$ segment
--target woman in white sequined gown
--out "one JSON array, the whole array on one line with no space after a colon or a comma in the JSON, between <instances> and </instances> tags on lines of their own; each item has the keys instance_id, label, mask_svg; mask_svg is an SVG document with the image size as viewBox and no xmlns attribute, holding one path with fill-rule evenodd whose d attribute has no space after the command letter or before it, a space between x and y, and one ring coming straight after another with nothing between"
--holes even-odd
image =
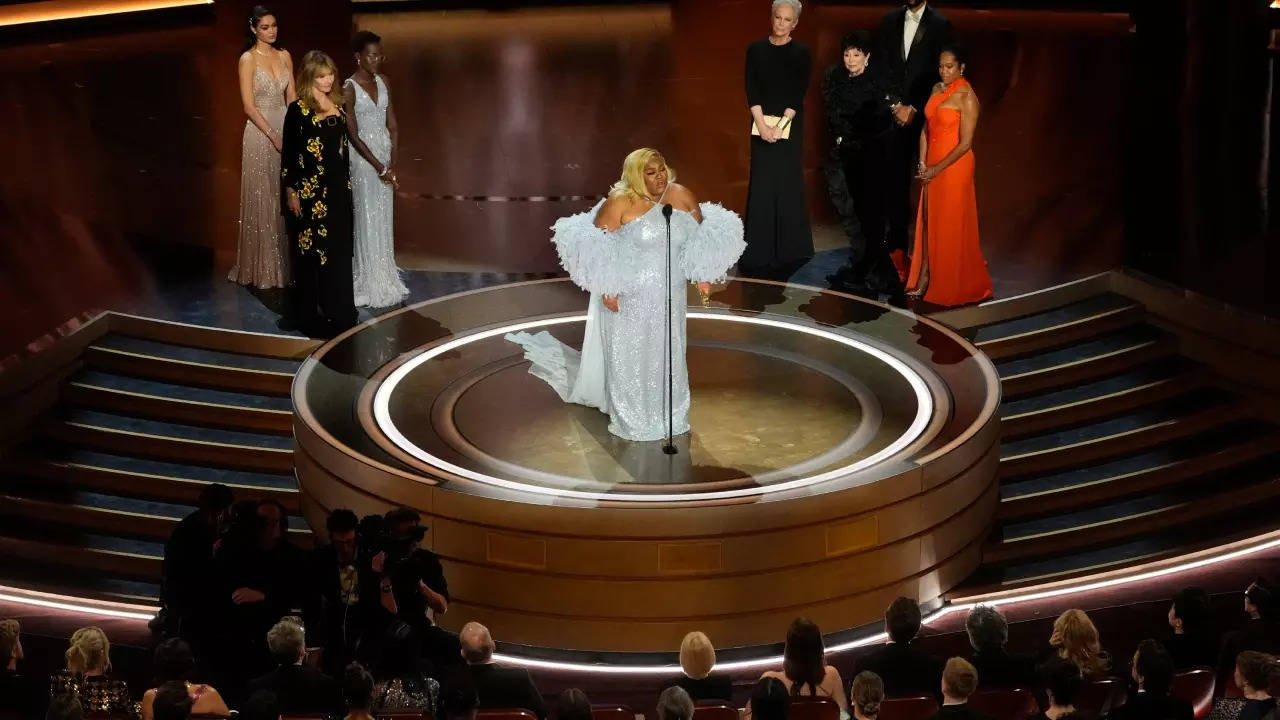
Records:
<instances>
[{"instance_id":1,"label":"woman in white sequined gown","mask_svg":"<svg viewBox=\"0 0 1280 720\"><path fill-rule=\"evenodd\" d=\"M354 209L354 249L353 276L355 305L380 308L399 304L408 293L395 261L394 250L393 206L396 183L393 164L398 132L387 85L378 71L383 55L379 37L370 31L361 31L354 36L353 43L358 69L344 84L344 99L350 140L356 152L351 163L351 175Z\"/></svg>"},{"instance_id":2,"label":"woman in white sequined gown","mask_svg":"<svg viewBox=\"0 0 1280 720\"><path fill-rule=\"evenodd\" d=\"M666 226L661 206L672 204L671 331L673 433L688 433L690 398L686 361L686 283L695 282L705 298L711 283L722 279L744 250L742 222L736 214L714 203L698 203L692 192L674 182L675 174L658 151L643 147L627 155L621 178L606 198L589 211L556 221L553 239L562 265L576 284L591 293L582 351L569 348L546 332L508 334L506 338L522 346L532 365L529 372L547 382L563 400L599 408L610 416L609 432L631 441L651 441L665 438L668 428L666 318Z\"/></svg>"}]
</instances>

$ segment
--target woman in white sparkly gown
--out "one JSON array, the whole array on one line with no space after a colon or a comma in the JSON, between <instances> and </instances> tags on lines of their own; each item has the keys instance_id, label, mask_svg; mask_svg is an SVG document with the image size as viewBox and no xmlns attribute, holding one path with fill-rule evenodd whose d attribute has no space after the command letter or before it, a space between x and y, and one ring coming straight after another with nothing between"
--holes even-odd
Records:
<instances>
[{"instance_id":1,"label":"woman in white sparkly gown","mask_svg":"<svg viewBox=\"0 0 1280 720\"><path fill-rule=\"evenodd\" d=\"M688 433L690 398L686 361L686 282L696 282L704 299L710 291L710 283L721 280L745 248L742 222L736 214L714 203L698 203L692 192L674 182L675 174L658 151L643 147L627 155L621 178L606 198L589 211L556 221L553 239L562 265L576 284L591 293L582 351L567 347L548 332L507 334L506 338L521 345L532 364L529 372L547 382L563 400L599 408L610 416L609 432L631 441L651 441L665 438L668 429L666 319L666 228L662 205L672 204L671 331L673 433Z\"/></svg>"},{"instance_id":2,"label":"woman in white sparkly gown","mask_svg":"<svg viewBox=\"0 0 1280 720\"><path fill-rule=\"evenodd\" d=\"M383 55L379 37L370 31L359 31L354 37L352 45L359 69L344 83L344 100L350 140L356 152L351 163L351 176L354 210L354 246L353 269L355 305L380 308L399 304L408 293L395 261L393 237L393 214L394 192L397 183L393 166L398 130L386 83L378 71Z\"/></svg>"}]
</instances>

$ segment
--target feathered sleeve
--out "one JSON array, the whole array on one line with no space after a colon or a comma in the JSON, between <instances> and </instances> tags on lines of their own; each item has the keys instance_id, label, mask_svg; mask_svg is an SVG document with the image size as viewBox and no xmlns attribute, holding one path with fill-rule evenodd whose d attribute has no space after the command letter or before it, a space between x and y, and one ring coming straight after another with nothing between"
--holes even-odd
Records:
<instances>
[{"instance_id":1,"label":"feathered sleeve","mask_svg":"<svg viewBox=\"0 0 1280 720\"><path fill-rule=\"evenodd\" d=\"M561 265L569 274L572 281L585 290L607 296L620 295L635 286L638 264L636 256L638 251L635 245L620 234L599 228L593 222L604 200L589 211L558 219L552 227L553 235L552 242L556 247Z\"/></svg>"},{"instance_id":2,"label":"feathered sleeve","mask_svg":"<svg viewBox=\"0 0 1280 720\"><path fill-rule=\"evenodd\" d=\"M743 224L738 215L716 203L705 202L698 205L704 220L692 228L690 236L680 248L679 266L690 282L717 282L723 280L728 270L740 257L746 246L743 240Z\"/></svg>"}]
</instances>

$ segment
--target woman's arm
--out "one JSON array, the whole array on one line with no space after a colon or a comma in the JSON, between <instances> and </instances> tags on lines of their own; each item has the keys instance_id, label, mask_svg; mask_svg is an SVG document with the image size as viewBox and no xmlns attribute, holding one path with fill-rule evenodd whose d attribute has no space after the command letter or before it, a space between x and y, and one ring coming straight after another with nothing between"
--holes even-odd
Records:
<instances>
[{"instance_id":1,"label":"woman's arm","mask_svg":"<svg viewBox=\"0 0 1280 720\"><path fill-rule=\"evenodd\" d=\"M355 109L356 97L354 80L348 79L343 86L343 102L347 119L347 128L349 140L358 153L375 169L379 176L383 174L385 167L368 148L359 135L358 123Z\"/></svg>"},{"instance_id":2,"label":"woman's arm","mask_svg":"<svg viewBox=\"0 0 1280 720\"><path fill-rule=\"evenodd\" d=\"M925 173L930 174L927 179L931 179L943 170L947 168L971 149L979 113L979 105L972 91L963 94L960 99L961 111L960 136L957 145L937 164L926 169ZM922 132L922 144L924 136Z\"/></svg>"},{"instance_id":3,"label":"woman's arm","mask_svg":"<svg viewBox=\"0 0 1280 720\"><path fill-rule=\"evenodd\" d=\"M291 57L288 51L281 49L287 72L288 78L286 93L286 103L291 103L297 100L294 74Z\"/></svg>"},{"instance_id":4,"label":"woman's arm","mask_svg":"<svg viewBox=\"0 0 1280 720\"><path fill-rule=\"evenodd\" d=\"M388 160L388 166L392 168L396 167L395 159L398 147L398 124L394 110L394 106L392 100L389 89L389 83L384 82L383 87L388 96L387 119L387 127L390 137L390 154Z\"/></svg>"},{"instance_id":5,"label":"woman's arm","mask_svg":"<svg viewBox=\"0 0 1280 720\"><path fill-rule=\"evenodd\" d=\"M269 124L255 104L253 94L253 80L255 69L254 60L248 52L240 57L238 68L239 87L243 110L251 123L267 137L277 151L281 151L281 138Z\"/></svg>"},{"instance_id":6,"label":"woman's arm","mask_svg":"<svg viewBox=\"0 0 1280 720\"><path fill-rule=\"evenodd\" d=\"M848 701L841 676L837 669L832 666L827 666L827 675L826 680L834 686L830 688L832 698L845 713L849 711Z\"/></svg>"},{"instance_id":7,"label":"woman's arm","mask_svg":"<svg viewBox=\"0 0 1280 720\"><path fill-rule=\"evenodd\" d=\"M620 197L610 197L605 201L597 212L594 222L595 227L611 232L616 232L622 225L621 221L623 208L623 203ZM619 311L618 295L602 295L602 301L606 308L615 313Z\"/></svg>"},{"instance_id":8,"label":"woman's arm","mask_svg":"<svg viewBox=\"0 0 1280 720\"><path fill-rule=\"evenodd\" d=\"M211 708L200 711L205 714L227 715L230 711L221 695L216 689L211 686L207 686L201 698L207 698Z\"/></svg>"},{"instance_id":9,"label":"woman's arm","mask_svg":"<svg viewBox=\"0 0 1280 720\"><path fill-rule=\"evenodd\" d=\"M788 106L784 112L784 116L792 120L803 105L809 87L812 61L810 52L806 46L799 46L802 53L798 77L793 77Z\"/></svg>"},{"instance_id":10,"label":"woman's arm","mask_svg":"<svg viewBox=\"0 0 1280 720\"><path fill-rule=\"evenodd\" d=\"M300 200L297 193L297 187L306 168L303 143L301 138L302 126L301 111L297 101L289 105L285 116L283 130L281 167L282 171L281 183L288 207L296 216L301 214Z\"/></svg>"}]
</instances>

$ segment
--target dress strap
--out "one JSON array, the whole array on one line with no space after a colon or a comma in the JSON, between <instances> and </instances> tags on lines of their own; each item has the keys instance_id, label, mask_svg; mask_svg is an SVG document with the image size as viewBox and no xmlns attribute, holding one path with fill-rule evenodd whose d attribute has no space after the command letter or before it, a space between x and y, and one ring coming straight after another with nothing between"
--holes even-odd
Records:
<instances>
[{"instance_id":1,"label":"dress strap","mask_svg":"<svg viewBox=\"0 0 1280 720\"><path fill-rule=\"evenodd\" d=\"M662 205L665 198L666 193L670 187L670 182L664 188L662 193L656 202L657 205Z\"/></svg>"}]
</instances>

